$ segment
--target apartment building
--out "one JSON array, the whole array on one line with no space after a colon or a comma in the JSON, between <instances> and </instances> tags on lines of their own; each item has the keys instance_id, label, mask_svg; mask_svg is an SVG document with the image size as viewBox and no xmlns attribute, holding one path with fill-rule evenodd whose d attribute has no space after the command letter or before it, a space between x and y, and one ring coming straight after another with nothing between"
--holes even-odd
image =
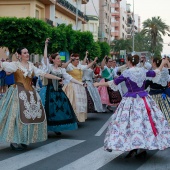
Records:
<instances>
[{"instance_id":1,"label":"apartment building","mask_svg":"<svg viewBox=\"0 0 170 170\"><path fill-rule=\"evenodd\" d=\"M98 36L99 22L99 18L97 16L91 15L87 15L88 19L88 23L86 24L84 24L84 28L83 31L90 31L93 35L93 37L94 41L98 41Z\"/></svg>"},{"instance_id":2,"label":"apartment building","mask_svg":"<svg viewBox=\"0 0 170 170\"><path fill-rule=\"evenodd\" d=\"M127 4L127 39L132 38L133 33L134 31L134 34L141 31L141 23L140 16L138 14L134 14L133 16L133 13L130 8L131 4Z\"/></svg>"},{"instance_id":3,"label":"apartment building","mask_svg":"<svg viewBox=\"0 0 170 170\"><path fill-rule=\"evenodd\" d=\"M89 0L23 0L0 0L0 16L4 16L11 17L15 16L16 17L34 17L45 21L50 24L54 26L58 26L58 25L63 23L68 24L72 24L74 29L81 30L82 30L84 24L88 23L87 22L87 16L81 11L82 5L87 4Z\"/></svg>"},{"instance_id":4,"label":"apartment building","mask_svg":"<svg viewBox=\"0 0 170 170\"><path fill-rule=\"evenodd\" d=\"M111 6L111 17L112 15L111 22L111 40L113 41L115 39L119 39L120 37L120 4L121 0L111 0L112 5Z\"/></svg>"},{"instance_id":5,"label":"apartment building","mask_svg":"<svg viewBox=\"0 0 170 170\"><path fill-rule=\"evenodd\" d=\"M88 20L87 16L81 11L82 6L86 4L87 4L89 0L0 0L0 17L14 17L14 16L18 18L24 17L31 17L43 20L47 22L49 24L53 26L57 26L63 23L67 24L71 24L73 25L73 29L78 30L83 30L83 24L86 24ZM0 48L0 57L6 58L6 53L7 49L3 48L5 49Z\"/></svg>"},{"instance_id":6,"label":"apartment building","mask_svg":"<svg viewBox=\"0 0 170 170\"><path fill-rule=\"evenodd\" d=\"M111 27L112 13L111 8L112 10L112 0L99 0L99 39L101 42L105 42L104 41L108 43L109 45L111 41Z\"/></svg>"}]
</instances>

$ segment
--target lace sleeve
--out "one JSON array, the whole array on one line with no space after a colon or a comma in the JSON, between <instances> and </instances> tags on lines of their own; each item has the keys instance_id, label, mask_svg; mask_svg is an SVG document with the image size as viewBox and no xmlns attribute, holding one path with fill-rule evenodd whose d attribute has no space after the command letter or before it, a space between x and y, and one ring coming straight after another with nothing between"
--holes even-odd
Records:
<instances>
[{"instance_id":1,"label":"lace sleeve","mask_svg":"<svg viewBox=\"0 0 170 170\"><path fill-rule=\"evenodd\" d=\"M11 73L16 71L17 69L17 67L16 62L1 62L0 60L0 71L4 70L4 71L8 72L12 72Z\"/></svg>"},{"instance_id":2,"label":"lace sleeve","mask_svg":"<svg viewBox=\"0 0 170 170\"><path fill-rule=\"evenodd\" d=\"M108 80L108 84L110 88L114 91L118 91L119 90L117 85L115 84L113 80L109 81Z\"/></svg>"},{"instance_id":3,"label":"lace sleeve","mask_svg":"<svg viewBox=\"0 0 170 170\"><path fill-rule=\"evenodd\" d=\"M154 71L156 74L156 76L152 78L152 82L154 83L158 83L160 81L161 77L161 71L158 69L154 70Z\"/></svg>"}]
</instances>

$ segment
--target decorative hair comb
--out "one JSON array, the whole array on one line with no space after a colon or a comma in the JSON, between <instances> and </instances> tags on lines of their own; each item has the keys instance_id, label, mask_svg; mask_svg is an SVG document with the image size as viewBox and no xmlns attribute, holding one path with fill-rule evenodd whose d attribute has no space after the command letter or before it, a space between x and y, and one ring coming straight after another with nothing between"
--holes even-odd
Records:
<instances>
[{"instance_id":1,"label":"decorative hair comb","mask_svg":"<svg viewBox=\"0 0 170 170\"><path fill-rule=\"evenodd\" d=\"M132 62L134 62L134 56L132 59Z\"/></svg>"}]
</instances>

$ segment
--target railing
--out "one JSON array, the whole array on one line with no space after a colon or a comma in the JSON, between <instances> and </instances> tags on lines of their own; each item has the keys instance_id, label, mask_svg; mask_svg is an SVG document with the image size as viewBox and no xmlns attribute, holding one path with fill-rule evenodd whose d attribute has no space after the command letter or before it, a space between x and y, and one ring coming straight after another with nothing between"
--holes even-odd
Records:
<instances>
[{"instance_id":1,"label":"railing","mask_svg":"<svg viewBox=\"0 0 170 170\"><path fill-rule=\"evenodd\" d=\"M49 19L45 18L45 22L52 26L53 26L53 21Z\"/></svg>"},{"instance_id":2,"label":"railing","mask_svg":"<svg viewBox=\"0 0 170 170\"><path fill-rule=\"evenodd\" d=\"M76 7L74 6L66 0L56 0L57 4L58 3L72 12L76 15ZM88 17L87 16L83 14L83 11L82 13L79 9L78 12L78 16L84 19L84 20L88 21Z\"/></svg>"}]
</instances>

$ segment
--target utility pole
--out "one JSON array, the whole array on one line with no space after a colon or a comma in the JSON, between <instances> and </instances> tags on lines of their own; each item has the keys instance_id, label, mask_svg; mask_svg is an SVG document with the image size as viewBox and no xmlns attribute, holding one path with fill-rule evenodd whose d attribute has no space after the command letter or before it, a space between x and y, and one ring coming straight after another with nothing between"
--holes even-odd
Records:
<instances>
[{"instance_id":1,"label":"utility pole","mask_svg":"<svg viewBox=\"0 0 170 170\"><path fill-rule=\"evenodd\" d=\"M76 31L78 27L78 1L80 0L76 0Z\"/></svg>"},{"instance_id":2,"label":"utility pole","mask_svg":"<svg viewBox=\"0 0 170 170\"><path fill-rule=\"evenodd\" d=\"M135 24L134 11L134 0L133 1L133 18L132 31L132 52L134 52L134 32Z\"/></svg>"}]
</instances>

